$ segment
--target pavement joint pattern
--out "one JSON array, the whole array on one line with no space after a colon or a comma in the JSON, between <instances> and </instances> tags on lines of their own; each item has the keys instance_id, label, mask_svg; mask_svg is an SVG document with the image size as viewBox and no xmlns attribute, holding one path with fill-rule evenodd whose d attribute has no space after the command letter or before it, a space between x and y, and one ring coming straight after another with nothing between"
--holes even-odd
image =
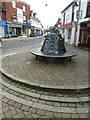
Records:
<instances>
[{"instance_id":1,"label":"pavement joint pattern","mask_svg":"<svg viewBox=\"0 0 90 120\"><path fill-rule=\"evenodd\" d=\"M42 62L36 61L34 59L27 51L25 53L23 52L11 56L7 56L7 57L3 59L2 64L3 64L3 68L6 69L7 73L13 72L12 73L10 78L8 75L8 77L3 74L2 75L2 80L0 80L0 88L2 88L2 93L0 93L2 96L2 109L2 116L0 113L0 117L5 118L89 118L89 110L90 102L88 98L90 94L88 89L88 81L87 77L88 71L88 66L87 61L88 59L87 54L88 56L87 51L81 50L76 50L80 53L79 54L76 58L73 59L71 63L67 63L62 65L58 64L53 64L47 63L47 67L45 62L42 67ZM24 84L24 82L29 83L26 80L31 80L36 79L36 78L40 79L42 81L38 81L35 85L32 80L32 84L32 85L28 84ZM23 59L24 65L21 66L20 59L18 58L18 54L21 59L24 54L25 59ZM15 78L19 78L19 76L21 81L23 79L26 81L22 82L12 79L14 74ZM61 88L57 87L57 83L61 84ZM72 86L73 84L72 90L68 89L68 86ZM48 78L48 82L47 81L46 80L43 84L42 82L43 81L47 78ZM27 65L27 63L30 59L31 63ZM51 87L49 90L48 88L52 83ZM78 65L75 61L79 61ZM55 69L55 74L52 73ZM60 77L60 81L59 83L58 78ZM27 68L23 66L26 64ZM64 70L63 72L63 68L65 69L66 67L66 71ZM53 74L54 75L52 77L51 74ZM65 82L64 80L63 82L64 78L65 76ZM56 88L52 89L51 88L55 87ZM29 74L26 72L29 71ZM16 62L18 59L18 63ZM48 68L48 72L46 71ZM18 71L17 69L18 66ZM70 74L71 76L68 75ZM57 78L58 75L59 77Z\"/></svg>"}]
</instances>

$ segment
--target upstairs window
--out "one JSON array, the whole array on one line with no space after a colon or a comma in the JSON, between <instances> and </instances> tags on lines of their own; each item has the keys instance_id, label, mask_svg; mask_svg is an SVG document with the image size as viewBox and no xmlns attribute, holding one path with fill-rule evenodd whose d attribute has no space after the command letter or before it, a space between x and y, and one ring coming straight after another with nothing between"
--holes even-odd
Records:
<instances>
[{"instance_id":1,"label":"upstairs window","mask_svg":"<svg viewBox=\"0 0 90 120\"><path fill-rule=\"evenodd\" d=\"M68 39L71 39L71 29L68 29Z\"/></svg>"},{"instance_id":2,"label":"upstairs window","mask_svg":"<svg viewBox=\"0 0 90 120\"><path fill-rule=\"evenodd\" d=\"M17 17L16 13L13 13L13 21L17 21Z\"/></svg>"},{"instance_id":3,"label":"upstairs window","mask_svg":"<svg viewBox=\"0 0 90 120\"><path fill-rule=\"evenodd\" d=\"M25 6L23 6L23 12L27 11L25 10Z\"/></svg>"},{"instance_id":4,"label":"upstairs window","mask_svg":"<svg viewBox=\"0 0 90 120\"><path fill-rule=\"evenodd\" d=\"M16 8L16 2L14 1L12 1L12 7L15 8Z\"/></svg>"},{"instance_id":5,"label":"upstairs window","mask_svg":"<svg viewBox=\"0 0 90 120\"><path fill-rule=\"evenodd\" d=\"M23 16L23 22L26 23L26 16Z\"/></svg>"},{"instance_id":6,"label":"upstairs window","mask_svg":"<svg viewBox=\"0 0 90 120\"><path fill-rule=\"evenodd\" d=\"M87 5L87 8L86 17L90 17L90 0Z\"/></svg>"}]
</instances>

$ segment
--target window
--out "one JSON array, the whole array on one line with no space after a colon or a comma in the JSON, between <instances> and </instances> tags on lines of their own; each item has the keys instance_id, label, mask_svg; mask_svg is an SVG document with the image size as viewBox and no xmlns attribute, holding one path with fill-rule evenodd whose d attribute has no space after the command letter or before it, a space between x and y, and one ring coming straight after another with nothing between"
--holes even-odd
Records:
<instances>
[{"instance_id":1,"label":"window","mask_svg":"<svg viewBox=\"0 0 90 120\"><path fill-rule=\"evenodd\" d=\"M17 19L17 17L16 13L13 13L13 21L16 21Z\"/></svg>"},{"instance_id":2,"label":"window","mask_svg":"<svg viewBox=\"0 0 90 120\"><path fill-rule=\"evenodd\" d=\"M87 10L86 17L90 17L90 1L89 1L87 6Z\"/></svg>"},{"instance_id":3,"label":"window","mask_svg":"<svg viewBox=\"0 0 90 120\"><path fill-rule=\"evenodd\" d=\"M12 1L12 7L15 8L16 8L16 2L14 1Z\"/></svg>"},{"instance_id":4,"label":"window","mask_svg":"<svg viewBox=\"0 0 90 120\"><path fill-rule=\"evenodd\" d=\"M23 16L23 22L26 23L26 16Z\"/></svg>"},{"instance_id":5,"label":"window","mask_svg":"<svg viewBox=\"0 0 90 120\"><path fill-rule=\"evenodd\" d=\"M70 21L74 21L74 4L72 7L72 20Z\"/></svg>"},{"instance_id":6,"label":"window","mask_svg":"<svg viewBox=\"0 0 90 120\"><path fill-rule=\"evenodd\" d=\"M23 6L23 10L25 13L25 6Z\"/></svg>"},{"instance_id":7,"label":"window","mask_svg":"<svg viewBox=\"0 0 90 120\"><path fill-rule=\"evenodd\" d=\"M71 29L68 29L68 39L71 39Z\"/></svg>"},{"instance_id":8,"label":"window","mask_svg":"<svg viewBox=\"0 0 90 120\"><path fill-rule=\"evenodd\" d=\"M63 26L65 23L65 14L64 12L63 21Z\"/></svg>"}]
</instances>

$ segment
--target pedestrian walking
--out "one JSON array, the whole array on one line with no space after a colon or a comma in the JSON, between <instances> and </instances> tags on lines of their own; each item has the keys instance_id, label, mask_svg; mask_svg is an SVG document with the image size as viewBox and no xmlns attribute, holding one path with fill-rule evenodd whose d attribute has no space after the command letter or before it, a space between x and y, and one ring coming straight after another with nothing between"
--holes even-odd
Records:
<instances>
[{"instance_id":1,"label":"pedestrian walking","mask_svg":"<svg viewBox=\"0 0 90 120\"><path fill-rule=\"evenodd\" d=\"M1 34L0 36L0 48L1 48L3 43Z\"/></svg>"}]
</instances>

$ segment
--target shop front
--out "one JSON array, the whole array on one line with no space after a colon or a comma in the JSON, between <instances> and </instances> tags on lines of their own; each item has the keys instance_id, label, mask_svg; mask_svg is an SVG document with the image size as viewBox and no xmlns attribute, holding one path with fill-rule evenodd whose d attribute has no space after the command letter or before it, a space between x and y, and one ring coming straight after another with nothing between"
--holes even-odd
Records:
<instances>
[{"instance_id":1,"label":"shop front","mask_svg":"<svg viewBox=\"0 0 90 120\"><path fill-rule=\"evenodd\" d=\"M74 40L75 32L75 23L67 23L69 24L65 24L60 27L61 30L62 28L62 33L63 33L65 38L64 39L66 40L64 41L70 44L74 44ZM64 34L63 32L64 30Z\"/></svg>"},{"instance_id":2,"label":"shop front","mask_svg":"<svg viewBox=\"0 0 90 120\"><path fill-rule=\"evenodd\" d=\"M36 36L41 36L42 32L41 34L41 29L36 27L35 30Z\"/></svg>"},{"instance_id":3,"label":"shop front","mask_svg":"<svg viewBox=\"0 0 90 120\"><path fill-rule=\"evenodd\" d=\"M79 41L79 45L77 46L88 47L90 48L90 22L88 21L89 22L84 22L80 24L80 30Z\"/></svg>"},{"instance_id":4,"label":"shop front","mask_svg":"<svg viewBox=\"0 0 90 120\"><path fill-rule=\"evenodd\" d=\"M11 23L7 23L8 28L8 32L11 37L13 37L20 36L22 33L22 24Z\"/></svg>"},{"instance_id":5,"label":"shop front","mask_svg":"<svg viewBox=\"0 0 90 120\"><path fill-rule=\"evenodd\" d=\"M6 21L4 20L0 20L0 35L3 37L5 37L7 32L6 25Z\"/></svg>"}]
</instances>

